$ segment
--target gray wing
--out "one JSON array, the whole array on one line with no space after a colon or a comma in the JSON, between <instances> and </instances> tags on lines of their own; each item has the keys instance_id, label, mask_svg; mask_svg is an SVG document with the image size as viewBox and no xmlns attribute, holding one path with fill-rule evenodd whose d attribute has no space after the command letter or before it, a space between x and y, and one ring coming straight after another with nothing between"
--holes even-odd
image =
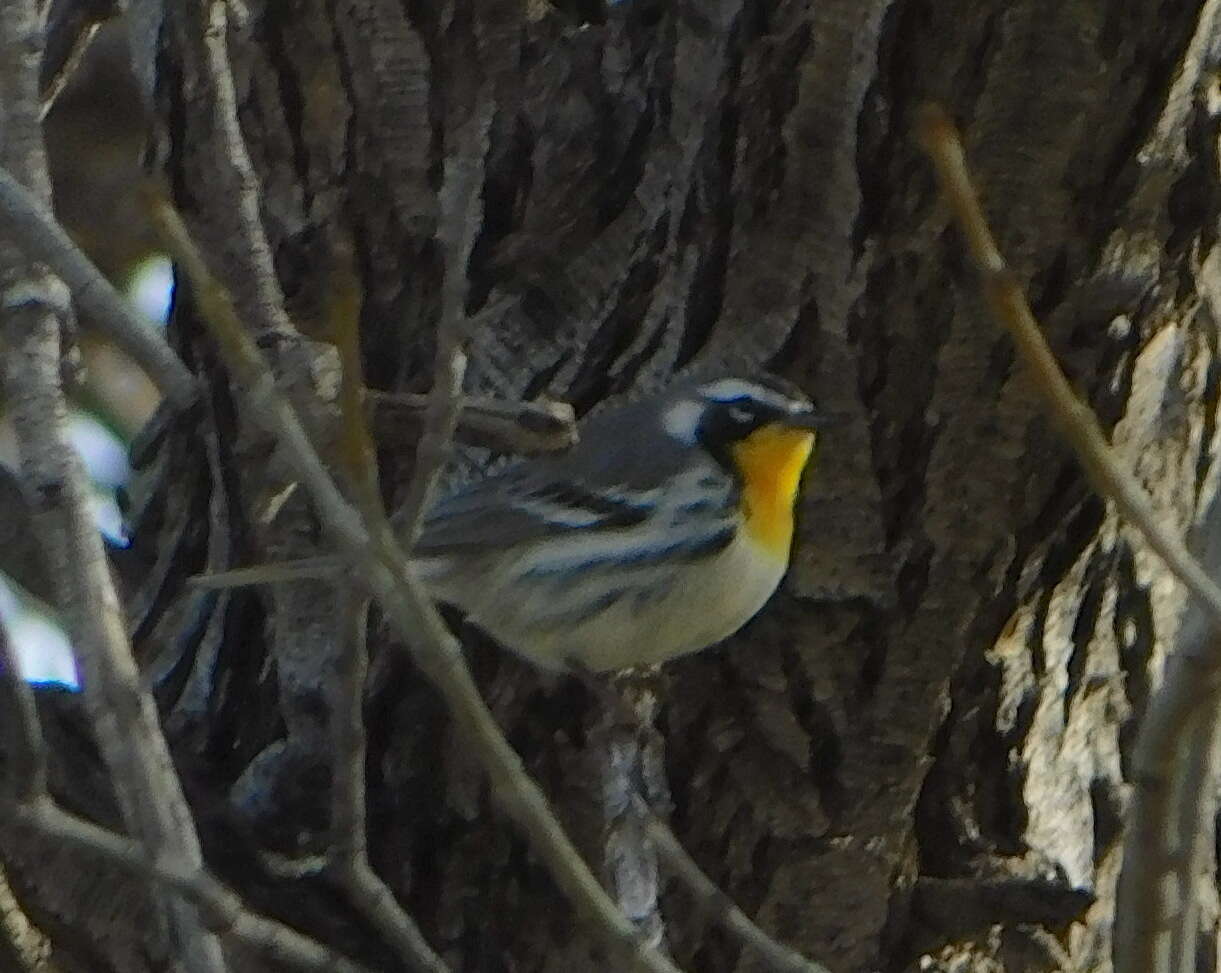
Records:
<instances>
[{"instance_id":1,"label":"gray wing","mask_svg":"<svg viewBox=\"0 0 1221 973\"><path fill-rule=\"evenodd\" d=\"M658 408L654 402L633 403L586 420L581 424L581 439L570 451L558 456L536 458L472 484L437 503L426 516L414 554L424 558L499 552L505 548L574 530L627 528L641 523L662 499L661 494L675 474L695 464L713 464L701 450L675 442L658 430ZM657 443L656 448L640 448L642 443Z\"/></svg>"},{"instance_id":2,"label":"gray wing","mask_svg":"<svg viewBox=\"0 0 1221 973\"><path fill-rule=\"evenodd\" d=\"M424 518L421 536L412 554L423 558L460 554L472 555L496 551L574 530L627 528L645 521L656 499L654 491L630 492L617 487L595 486L554 474L546 468L533 471L522 468L475 483L440 501Z\"/></svg>"}]
</instances>

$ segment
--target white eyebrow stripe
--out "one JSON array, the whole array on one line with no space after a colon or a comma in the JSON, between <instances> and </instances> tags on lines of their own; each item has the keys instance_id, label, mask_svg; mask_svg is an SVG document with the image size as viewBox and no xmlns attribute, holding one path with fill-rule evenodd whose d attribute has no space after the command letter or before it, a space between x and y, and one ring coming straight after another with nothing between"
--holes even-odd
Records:
<instances>
[{"instance_id":1,"label":"white eyebrow stripe","mask_svg":"<svg viewBox=\"0 0 1221 973\"><path fill-rule=\"evenodd\" d=\"M754 384L739 379L729 378L715 381L700 387L699 392L710 400L725 402L740 398L763 399L765 390Z\"/></svg>"},{"instance_id":2,"label":"white eyebrow stripe","mask_svg":"<svg viewBox=\"0 0 1221 973\"><path fill-rule=\"evenodd\" d=\"M789 398L761 385L735 378L728 378L719 380L700 386L699 393L712 401L727 402L743 398L773 406L783 412L793 413L810 411L813 406L809 403Z\"/></svg>"},{"instance_id":3,"label":"white eyebrow stripe","mask_svg":"<svg viewBox=\"0 0 1221 973\"><path fill-rule=\"evenodd\" d=\"M700 402L690 399L683 399L666 408L662 416L663 427L668 434L679 441L689 445L695 443L699 424L704 410Z\"/></svg>"}]
</instances>

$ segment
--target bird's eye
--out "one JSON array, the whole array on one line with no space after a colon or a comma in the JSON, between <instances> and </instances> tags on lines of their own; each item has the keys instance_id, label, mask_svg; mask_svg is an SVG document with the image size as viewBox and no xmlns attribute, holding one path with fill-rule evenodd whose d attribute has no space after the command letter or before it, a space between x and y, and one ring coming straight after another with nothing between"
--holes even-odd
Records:
<instances>
[{"instance_id":1,"label":"bird's eye","mask_svg":"<svg viewBox=\"0 0 1221 973\"><path fill-rule=\"evenodd\" d=\"M735 425L748 425L754 421L754 414L749 410L740 406L730 406L727 411L730 419Z\"/></svg>"}]
</instances>

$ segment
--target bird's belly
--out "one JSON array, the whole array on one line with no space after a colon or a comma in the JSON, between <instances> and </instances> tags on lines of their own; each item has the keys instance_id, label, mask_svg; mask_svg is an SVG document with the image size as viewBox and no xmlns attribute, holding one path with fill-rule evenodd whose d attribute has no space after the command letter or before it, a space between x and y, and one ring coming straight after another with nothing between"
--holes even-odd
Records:
<instances>
[{"instance_id":1,"label":"bird's belly","mask_svg":"<svg viewBox=\"0 0 1221 973\"><path fill-rule=\"evenodd\" d=\"M510 649L544 667L554 669L566 668L571 658L593 671L605 671L661 662L703 648L728 637L759 611L776 589L787 567L787 557L781 558L761 549L743 530L724 550L703 560L631 573L633 584L618 590L596 575L584 580L565 579L562 587L506 584L470 614L470 619ZM596 610L565 612L565 606L598 604Z\"/></svg>"}]
</instances>

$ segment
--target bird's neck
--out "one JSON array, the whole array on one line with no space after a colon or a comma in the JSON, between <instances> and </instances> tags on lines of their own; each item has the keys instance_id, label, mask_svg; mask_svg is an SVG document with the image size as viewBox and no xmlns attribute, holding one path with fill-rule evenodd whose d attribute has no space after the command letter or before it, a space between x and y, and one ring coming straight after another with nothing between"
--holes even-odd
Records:
<instances>
[{"instance_id":1,"label":"bird's neck","mask_svg":"<svg viewBox=\"0 0 1221 973\"><path fill-rule=\"evenodd\" d=\"M793 533L793 509L802 473L812 454L816 436L809 431L779 428L762 428L732 447L733 458L742 482L741 503L747 535L765 554L781 559L788 559Z\"/></svg>"}]
</instances>

